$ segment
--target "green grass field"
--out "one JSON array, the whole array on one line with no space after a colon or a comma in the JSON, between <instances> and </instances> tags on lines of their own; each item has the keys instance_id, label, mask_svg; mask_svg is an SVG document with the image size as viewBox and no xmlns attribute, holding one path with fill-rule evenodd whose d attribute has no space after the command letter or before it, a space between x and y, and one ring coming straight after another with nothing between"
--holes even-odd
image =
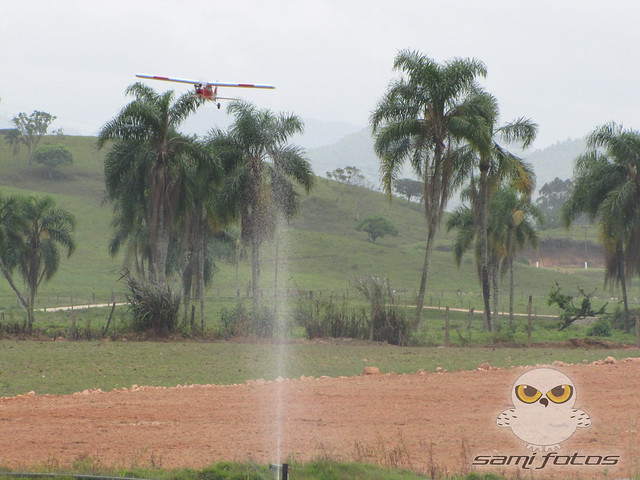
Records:
<instances>
[{"instance_id":1,"label":"green grass field","mask_svg":"<svg viewBox=\"0 0 640 480\"><path fill-rule=\"evenodd\" d=\"M621 358L640 355L639 350L617 349L539 347L526 348L466 347L396 347L387 345L344 341L292 342L282 345L275 343L257 343L174 341L128 342L97 341L71 342L2 340L0 344L0 396L11 396L33 391L37 394L66 394L91 389L108 390L131 387L131 385L168 386L199 384L235 384L257 379L273 380L278 377L298 378L302 375L315 377L326 376L334 377L360 375L365 366L377 366L384 373L412 373L420 370L433 371L438 367L449 370L470 370L485 362L500 368L541 363L551 363L555 360L573 363L603 359L610 355ZM282 371L278 367L280 354L284 358Z\"/></svg>"},{"instance_id":2,"label":"green grass field","mask_svg":"<svg viewBox=\"0 0 640 480\"><path fill-rule=\"evenodd\" d=\"M150 468L136 467L114 470L106 469L100 465L94 465L92 459L88 458L78 462L74 469L74 475L58 473L55 469L41 477L0 472L0 480L8 480L42 478L55 478L61 480L110 480L103 476L165 480L272 480L278 476L269 466L250 463L235 463L225 462L215 463L201 470L187 469L164 470L160 468ZM306 464L300 464L293 461L289 466L290 479L299 480L426 480L430 478L407 470L395 468L386 468L372 465L352 463L338 463L326 460L319 460ZM502 478L492 474L479 475L472 473L464 476L449 477L453 480L498 480Z\"/></svg>"}]
</instances>

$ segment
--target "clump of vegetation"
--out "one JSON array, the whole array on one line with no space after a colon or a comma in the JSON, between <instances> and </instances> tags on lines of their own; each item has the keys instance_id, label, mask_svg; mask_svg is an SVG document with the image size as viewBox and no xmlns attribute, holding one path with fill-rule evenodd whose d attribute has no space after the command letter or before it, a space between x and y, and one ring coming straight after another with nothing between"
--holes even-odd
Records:
<instances>
[{"instance_id":1,"label":"clump of vegetation","mask_svg":"<svg viewBox=\"0 0 640 480\"><path fill-rule=\"evenodd\" d=\"M365 219L355 228L359 231L363 231L367 233L371 242L375 243L377 238L381 238L387 235L398 236L398 229L386 218L382 216L376 215Z\"/></svg>"},{"instance_id":2,"label":"clump of vegetation","mask_svg":"<svg viewBox=\"0 0 640 480\"><path fill-rule=\"evenodd\" d=\"M62 166L73 164L73 157L70 151L64 145L46 145L38 148L33 155L33 160L48 167L48 178L52 179L55 170Z\"/></svg>"},{"instance_id":3,"label":"clump of vegetation","mask_svg":"<svg viewBox=\"0 0 640 480\"><path fill-rule=\"evenodd\" d=\"M347 308L346 304L337 305L333 298L312 300L308 302L302 301L295 313L296 322L305 328L307 338L338 338L342 337L384 342L391 344L404 346L409 344L411 337L412 323L398 306L393 291L390 287L388 279L373 277L357 280L356 289L369 300L369 311L365 308L359 310Z\"/></svg>"},{"instance_id":4,"label":"clump of vegetation","mask_svg":"<svg viewBox=\"0 0 640 480\"><path fill-rule=\"evenodd\" d=\"M221 311L220 335L224 338L239 337L245 337L251 335L256 335L263 338L273 337L276 332L275 320L272 310L265 307L254 309L250 309L239 302L235 307L228 309L224 307Z\"/></svg>"},{"instance_id":5,"label":"clump of vegetation","mask_svg":"<svg viewBox=\"0 0 640 480\"><path fill-rule=\"evenodd\" d=\"M589 317L595 317L605 313L606 303L597 310L592 307L591 299L595 292L587 293L581 288L577 288L581 297L580 306L576 306L574 302L574 297L562 293L558 281L552 286L547 296L547 304L550 305L556 304L562 311L560 315L560 319L562 323L559 328L560 332L577 320Z\"/></svg>"},{"instance_id":6,"label":"clump of vegetation","mask_svg":"<svg viewBox=\"0 0 640 480\"><path fill-rule=\"evenodd\" d=\"M349 310L344 302L342 305L337 305L332 296L328 298L322 298L300 303L299 307L295 312L295 319L297 324L304 327L308 339L321 338L364 338L367 332L367 328L362 315L358 315L353 309Z\"/></svg>"},{"instance_id":7,"label":"clump of vegetation","mask_svg":"<svg viewBox=\"0 0 640 480\"><path fill-rule=\"evenodd\" d=\"M587 336L608 337L612 336L612 326L608 319L599 319L592 325L591 325L587 331Z\"/></svg>"},{"instance_id":8,"label":"clump of vegetation","mask_svg":"<svg viewBox=\"0 0 640 480\"><path fill-rule=\"evenodd\" d=\"M404 346L408 344L410 339L412 327L412 322L407 319L405 313L399 309L394 292L390 286L388 278L368 277L357 281L356 285L356 289L365 296L370 303L370 315L367 322L369 326L369 340L389 342L391 344Z\"/></svg>"},{"instance_id":9,"label":"clump of vegetation","mask_svg":"<svg viewBox=\"0 0 640 480\"><path fill-rule=\"evenodd\" d=\"M174 332L178 323L178 319L182 300L180 295L173 292L170 287L164 287L158 284L143 284L137 281L132 276L126 280L130 291L125 294L130 308L133 313L132 329L136 332L148 332L160 336L165 336Z\"/></svg>"}]
</instances>

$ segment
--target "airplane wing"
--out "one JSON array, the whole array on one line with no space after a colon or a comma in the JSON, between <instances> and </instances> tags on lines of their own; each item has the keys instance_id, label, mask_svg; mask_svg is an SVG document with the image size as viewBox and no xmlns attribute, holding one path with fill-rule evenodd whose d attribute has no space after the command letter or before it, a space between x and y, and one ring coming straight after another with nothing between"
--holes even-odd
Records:
<instances>
[{"instance_id":1,"label":"airplane wing","mask_svg":"<svg viewBox=\"0 0 640 480\"><path fill-rule=\"evenodd\" d=\"M183 79L160 76L140 74L136 74L136 77L146 79L158 80L182 83L207 85L223 87L255 88L271 89L275 89L275 86L267 84L259 84L237 83L215 82L210 82L198 81Z\"/></svg>"}]
</instances>

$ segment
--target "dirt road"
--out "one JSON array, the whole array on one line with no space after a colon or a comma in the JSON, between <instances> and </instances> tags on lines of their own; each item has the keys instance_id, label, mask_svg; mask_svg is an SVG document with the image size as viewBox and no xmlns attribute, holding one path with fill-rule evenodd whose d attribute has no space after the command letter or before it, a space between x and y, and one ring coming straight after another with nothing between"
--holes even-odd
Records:
<instances>
[{"instance_id":1,"label":"dirt road","mask_svg":"<svg viewBox=\"0 0 640 480\"><path fill-rule=\"evenodd\" d=\"M593 421L590 427L578 429L544 464L544 452L533 453L510 429L497 427L496 418L504 410L512 407L511 390L517 377L534 367L457 372L420 372L408 375L378 374L344 378L304 378L271 382L251 381L246 384L225 386L209 385L168 388L135 387L111 392L84 392L66 396L28 395L0 399L0 465L13 468L36 468L50 462L65 466L86 457L107 466L158 465L166 468L187 466L198 468L219 460L251 460L264 464L277 461L279 447L283 461L292 456L298 461L327 458L344 461L354 460L408 468L436 476L459 472L496 470L511 476L527 474L537 478L565 477L596 478L621 478L640 471L640 358L599 365L553 365L575 383L576 407L587 412ZM517 456L521 456L520 464L514 465ZM529 468L522 468L528 458Z\"/></svg>"}]
</instances>

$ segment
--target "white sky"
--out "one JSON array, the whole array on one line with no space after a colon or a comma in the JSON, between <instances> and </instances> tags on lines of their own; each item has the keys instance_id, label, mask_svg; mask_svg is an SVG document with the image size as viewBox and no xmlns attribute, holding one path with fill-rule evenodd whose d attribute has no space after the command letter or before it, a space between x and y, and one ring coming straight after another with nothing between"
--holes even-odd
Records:
<instances>
[{"instance_id":1,"label":"white sky","mask_svg":"<svg viewBox=\"0 0 640 480\"><path fill-rule=\"evenodd\" d=\"M488 66L488 78L481 83L499 99L504 122L525 115L541 125L536 147L541 148L565 139L581 137L597 126L612 120L640 130L640 102L639 91L640 3L635 0L285 0L179 0L0 0L0 126L8 126L8 120L18 113L42 109L58 117L51 129L62 128L68 133L94 134L130 100L123 95L126 87L136 81L136 72L202 80L275 84L276 91L224 90L222 94L238 94L260 107L296 113L303 118L367 125L369 114L395 74L391 67L398 49L415 49L440 62L455 57L477 57ZM185 93L190 87L149 81L158 91L172 88Z\"/></svg>"}]
</instances>

